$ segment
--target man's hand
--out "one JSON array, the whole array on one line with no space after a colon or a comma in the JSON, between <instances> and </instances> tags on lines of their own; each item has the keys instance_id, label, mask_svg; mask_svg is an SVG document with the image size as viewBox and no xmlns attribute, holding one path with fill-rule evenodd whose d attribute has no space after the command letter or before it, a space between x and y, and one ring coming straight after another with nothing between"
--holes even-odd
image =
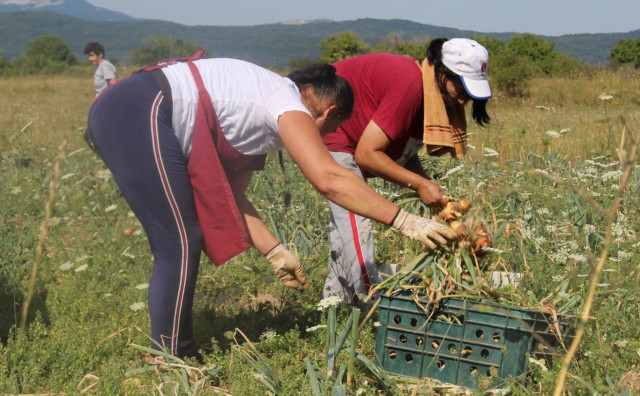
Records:
<instances>
[{"instance_id":1,"label":"man's hand","mask_svg":"<svg viewBox=\"0 0 640 396\"><path fill-rule=\"evenodd\" d=\"M278 277L286 286L302 291L307 289L309 285L304 269L296 257L281 244L279 244L270 250L266 255L267 260L269 261Z\"/></svg>"},{"instance_id":2,"label":"man's hand","mask_svg":"<svg viewBox=\"0 0 640 396\"><path fill-rule=\"evenodd\" d=\"M437 244L444 245L448 244L448 240L455 240L457 236L456 232L445 225L433 220L408 213L403 209L400 210L393 223L392 226L397 229L406 236L412 239L420 241L430 248L435 249Z\"/></svg>"}]
</instances>

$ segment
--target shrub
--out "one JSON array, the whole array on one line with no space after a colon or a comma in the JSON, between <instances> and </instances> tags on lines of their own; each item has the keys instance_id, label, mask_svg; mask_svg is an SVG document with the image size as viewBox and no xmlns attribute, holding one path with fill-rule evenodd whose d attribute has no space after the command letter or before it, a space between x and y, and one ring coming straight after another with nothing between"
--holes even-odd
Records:
<instances>
[{"instance_id":1,"label":"shrub","mask_svg":"<svg viewBox=\"0 0 640 396\"><path fill-rule=\"evenodd\" d=\"M40 73L51 74L58 74L65 70L68 66L74 65L78 63L77 59L66 43L58 37L54 35L38 36L28 43L29 47L25 54L17 61L14 69L16 73L23 74L36 74Z\"/></svg>"}]
</instances>

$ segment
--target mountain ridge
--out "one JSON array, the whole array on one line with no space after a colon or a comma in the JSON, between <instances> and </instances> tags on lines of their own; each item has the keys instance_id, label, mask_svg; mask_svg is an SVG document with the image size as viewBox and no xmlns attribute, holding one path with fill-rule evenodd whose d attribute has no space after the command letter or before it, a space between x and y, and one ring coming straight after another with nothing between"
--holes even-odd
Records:
<instances>
[{"instance_id":1,"label":"mountain ridge","mask_svg":"<svg viewBox=\"0 0 640 396\"><path fill-rule=\"evenodd\" d=\"M398 33L404 39L438 37L468 37L474 34L507 40L518 32L482 32L429 25L406 20L394 19L385 20L365 18L348 21L325 21L314 23L290 24L282 23L247 26L189 26L163 21L131 18L113 21L98 21L64 15L58 12L29 10L25 11L0 12L0 52L7 60L15 60L26 51L28 42L37 36L55 34L67 43L73 52L82 57L82 50L87 41L99 41L105 46L108 58L115 59L123 63L129 63L131 49L139 47L147 36L172 36L201 46L217 57L228 57L242 59L259 64L285 67L290 59L307 57L312 58L317 57L319 53L317 46L321 40L343 31L353 31L359 38L372 45L383 40L391 33ZM640 38L640 30L624 33L579 34L560 36L540 36L556 43L556 50L588 63L601 65L606 63L614 43L619 39ZM65 0L69 2L87 3L83 0Z\"/></svg>"}]
</instances>

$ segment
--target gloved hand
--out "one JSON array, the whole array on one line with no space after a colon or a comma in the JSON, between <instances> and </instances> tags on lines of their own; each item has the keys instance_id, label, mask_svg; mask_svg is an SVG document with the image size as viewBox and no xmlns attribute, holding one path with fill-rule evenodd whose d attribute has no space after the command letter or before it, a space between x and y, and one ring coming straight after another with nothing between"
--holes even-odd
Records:
<instances>
[{"instance_id":1,"label":"gloved hand","mask_svg":"<svg viewBox=\"0 0 640 396\"><path fill-rule=\"evenodd\" d=\"M419 240L431 249L436 249L436 243L443 245L447 244L449 240L455 240L457 236L456 232L445 225L433 220L419 216L414 215L409 213L401 208L393 222L392 226L397 229L403 234L408 237L415 240Z\"/></svg>"},{"instance_id":2,"label":"gloved hand","mask_svg":"<svg viewBox=\"0 0 640 396\"><path fill-rule=\"evenodd\" d=\"M281 244L279 244L270 250L266 255L267 260L269 261L279 279L287 286L301 291L307 289L309 285L304 269L296 257Z\"/></svg>"}]
</instances>

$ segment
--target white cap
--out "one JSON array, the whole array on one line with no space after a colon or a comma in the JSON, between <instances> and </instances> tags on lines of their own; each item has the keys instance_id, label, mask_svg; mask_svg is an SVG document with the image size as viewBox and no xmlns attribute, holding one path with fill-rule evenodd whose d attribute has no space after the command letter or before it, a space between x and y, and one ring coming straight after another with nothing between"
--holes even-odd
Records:
<instances>
[{"instance_id":1,"label":"white cap","mask_svg":"<svg viewBox=\"0 0 640 396\"><path fill-rule=\"evenodd\" d=\"M487 49L474 40L461 38L454 38L443 43L442 50L442 61L446 67L459 76L468 94L475 99L487 99L492 96L491 91L487 77L487 72L489 57Z\"/></svg>"}]
</instances>

